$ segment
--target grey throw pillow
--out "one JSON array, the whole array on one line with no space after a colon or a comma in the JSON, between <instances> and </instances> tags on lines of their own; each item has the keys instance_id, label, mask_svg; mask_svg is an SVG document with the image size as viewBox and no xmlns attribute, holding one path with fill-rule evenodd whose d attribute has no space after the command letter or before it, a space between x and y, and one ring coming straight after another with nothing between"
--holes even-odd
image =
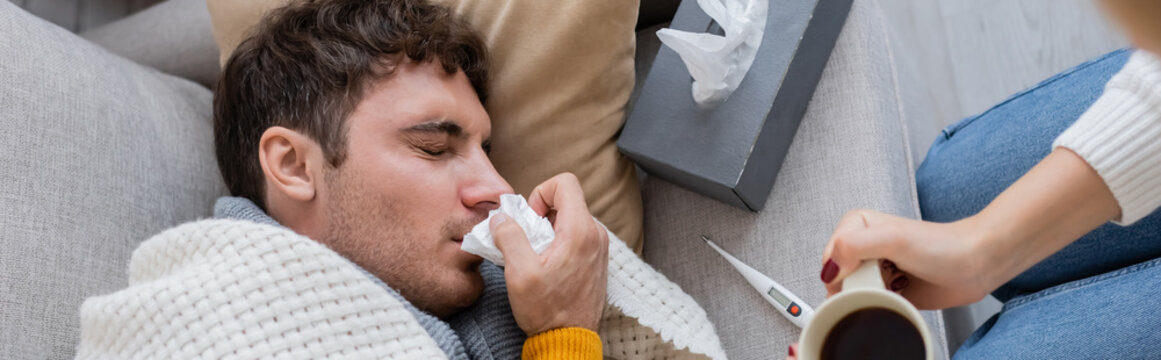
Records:
<instances>
[{"instance_id":1,"label":"grey throw pillow","mask_svg":"<svg viewBox=\"0 0 1161 360\"><path fill-rule=\"evenodd\" d=\"M72 358L78 335L77 308L86 297L114 291L127 286L127 261L139 242L168 227L209 215L214 199L225 192L212 151L211 93L200 85L147 68L109 53L67 31L30 15L8 1L0 1L0 355L8 359Z\"/></svg>"}]
</instances>

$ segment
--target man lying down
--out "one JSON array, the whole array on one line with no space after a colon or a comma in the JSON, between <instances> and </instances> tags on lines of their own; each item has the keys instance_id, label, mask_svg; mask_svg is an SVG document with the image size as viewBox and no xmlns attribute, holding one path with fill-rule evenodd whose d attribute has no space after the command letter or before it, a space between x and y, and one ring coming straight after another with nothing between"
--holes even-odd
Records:
<instances>
[{"instance_id":1,"label":"man lying down","mask_svg":"<svg viewBox=\"0 0 1161 360\"><path fill-rule=\"evenodd\" d=\"M553 177L536 188L529 198L530 207L542 215L552 213L555 242L542 254L535 253L514 220L497 215L489 222L495 242L507 262L505 269L459 249L463 236L498 206L500 195L514 192L488 161L490 120L482 104L487 95L488 65L484 42L470 26L445 9L419 0L322 0L294 2L269 14L226 63L214 97L215 144L220 170L233 196L218 200L213 219L186 224L166 231L143 243L132 256L128 289L89 299L82 305L78 358L323 358L579 359L677 357L724 358L717 336L702 311L691 298L643 262L590 215L577 179L568 173Z\"/></svg>"}]
</instances>

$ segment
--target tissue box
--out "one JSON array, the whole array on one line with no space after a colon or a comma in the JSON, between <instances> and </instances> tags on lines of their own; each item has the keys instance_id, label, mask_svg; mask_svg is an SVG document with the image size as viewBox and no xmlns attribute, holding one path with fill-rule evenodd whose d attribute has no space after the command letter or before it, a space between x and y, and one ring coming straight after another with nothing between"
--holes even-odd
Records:
<instances>
[{"instance_id":1,"label":"tissue box","mask_svg":"<svg viewBox=\"0 0 1161 360\"><path fill-rule=\"evenodd\" d=\"M710 197L741 208L759 212L764 206L780 167L851 7L852 0L771 0L765 31L755 60L739 87L726 101L711 109L703 109L694 103L691 92L692 79L677 53L667 47L661 46L618 140L619 149L650 174ZM698 6L696 0L683 0L671 25L674 29L705 33L717 25Z\"/></svg>"}]
</instances>

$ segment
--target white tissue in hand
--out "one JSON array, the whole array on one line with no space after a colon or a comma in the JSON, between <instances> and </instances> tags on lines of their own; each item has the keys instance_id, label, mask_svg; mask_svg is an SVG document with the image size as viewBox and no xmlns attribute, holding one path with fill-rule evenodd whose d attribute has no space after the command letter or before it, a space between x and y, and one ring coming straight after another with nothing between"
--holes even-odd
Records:
<instances>
[{"instance_id":1,"label":"white tissue in hand","mask_svg":"<svg viewBox=\"0 0 1161 360\"><path fill-rule=\"evenodd\" d=\"M657 35L662 42L679 54L694 80L692 86L693 98L699 106L710 108L726 100L731 93L739 86L752 64L763 37L768 8L768 0L697 0L698 5L723 29L725 36L706 33L695 33L667 28L658 31Z\"/></svg>"},{"instance_id":2,"label":"white tissue in hand","mask_svg":"<svg viewBox=\"0 0 1161 360\"><path fill-rule=\"evenodd\" d=\"M500 266L505 264L502 254L495 245L491 232L490 225L491 218L499 213L505 214L523 229L534 251L539 254L546 250L554 238L555 233L550 222L533 211L522 196L514 194L505 194L500 196L500 207L489 212L489 218L474 226L470 232L464 236L461 246L462 250L482 257Z\"/></svg>"}]
</instances>

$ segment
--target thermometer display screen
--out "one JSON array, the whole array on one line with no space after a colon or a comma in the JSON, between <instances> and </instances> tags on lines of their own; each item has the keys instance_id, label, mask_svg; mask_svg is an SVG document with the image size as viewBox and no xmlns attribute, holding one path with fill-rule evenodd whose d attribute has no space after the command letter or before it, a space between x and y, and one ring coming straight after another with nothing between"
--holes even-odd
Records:
<instances>
[{"instance_id":1,"label":"thermometer display screen","mask_svg":"<svg viewBox=\"0 0 1161 360\"><path fill-rule=\"evenodd\" d=\"M791 301L787 298L780 292L775 289L776 288L771 287L766 293L776 300L780 305L784 306L788 306Z\"/></svg>"}]
</instances>

